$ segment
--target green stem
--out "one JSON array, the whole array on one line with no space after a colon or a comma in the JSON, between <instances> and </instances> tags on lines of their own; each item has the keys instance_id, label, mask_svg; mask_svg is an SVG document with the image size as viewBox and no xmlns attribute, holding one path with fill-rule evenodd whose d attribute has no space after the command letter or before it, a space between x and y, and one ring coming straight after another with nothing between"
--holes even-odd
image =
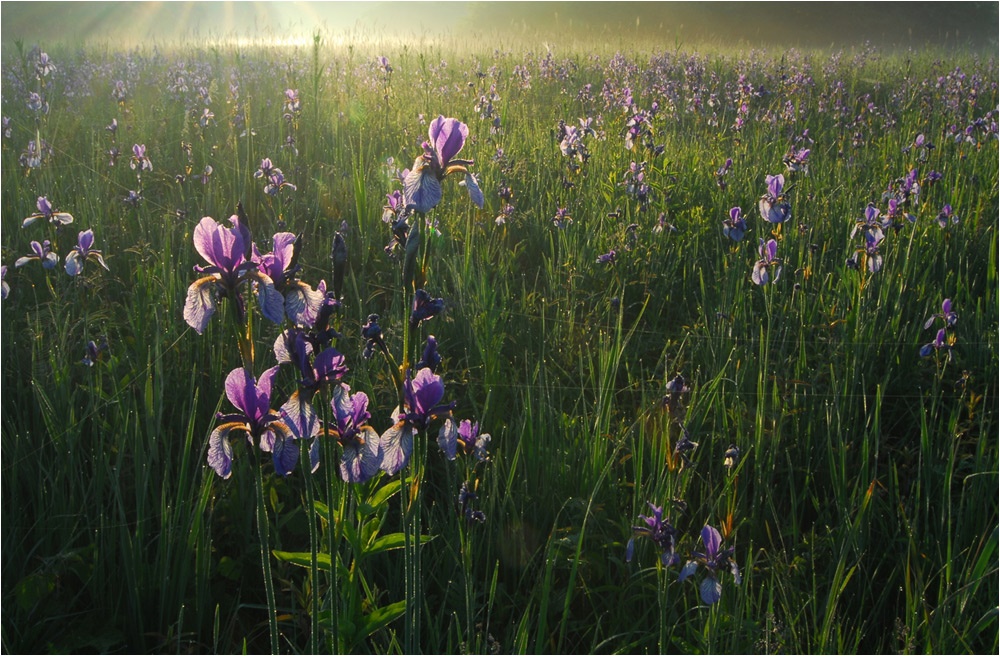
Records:
<instances>
[{"instance_id":1,"label":"green stem","mask_svg":"<svg viewBox=\"0 0 1000 656\"><path fill-rule=\"evenodd\" d=\"M309 457L309 446L306 441L302 440L300 455L300 460L305 471L305 481L308 524L311 556L310 563L310 591L311 599L310 622L310 654L319 654L319 607L318 584L319 579L318 566L318 537L316 529L316 515L313 488L313 475Z\"/></svg>"},{"instance_id":2,"label":"green stem","mask_svg":"<svg viewBox=\"0 0 1000 656\"><path fill-rule=\"evenodd\" d=\"M278 654L278 631L275 598L271 571L269 545L269 522L265 503L264 488L264 477L262 465L259 457L255 467L257 475L255 482L257 494L257 518L261 557L262 570L265 586L267 604L271 654Z\"/></svg>"}]
</instances>

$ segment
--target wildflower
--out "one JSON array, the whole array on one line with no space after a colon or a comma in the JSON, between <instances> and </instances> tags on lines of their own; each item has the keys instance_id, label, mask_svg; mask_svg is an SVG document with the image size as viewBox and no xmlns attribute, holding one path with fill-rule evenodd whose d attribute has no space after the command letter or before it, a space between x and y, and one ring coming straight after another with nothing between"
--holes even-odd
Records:
<instances>
[{"instance_id":1,"label":"wildflower","mask_svg":"<svg viewBox=\"0 0 1000 656\"><path fill-rule=\"evenodd\" d=\"M884 237L880 229L877 233L869 232L865 232L865 251L868 269L872 273L876 273L881 269L883 262L883 258L879 251L879 244L883 241Z\"/></svg>"},{"instance_id":2,"label":"wildflower","mask_svg":"<svg viewBox=\"0 0 1000 656\"><path fill-rule=\"evenodd\" d=\"M392 224L401 217L405 209L405 201L402 192L398 190L394 190L391 194L386 194L387 203L383 208L383 212L382 219L384 223Z\"/></svg>"},{"instance_id":3,"label":"wildflower","mask_svg":"<svg viewBox=\"0 0 1000 656\"><path fill-rule=\"evenodd\" d=\"M140 192L133 190L129 190L128 195L124 198L122 200L123 203L137 207L144 200Z\"/></svg>"},{"instance_id":4,"label":"wildflower","mask_svg":"<svg viewBox=\"0 0 1000 656\"><path fill-rule=\"evenodd\" d=\"M614 264L616 260L616 251L612 249L608 253L600 254L597 258L597 263L604 264Z\"/></svg>"},{"instance_id":5,"label":"wildflower","mask_svg":"<svg viewBox=\"0 0 1000 656\"><path fill-rule=\"evenodd\" d=\"M47 115L49 111L49 104L36 92L30 92L26 104L29 109L35 112L40 112Z\"/></svg>"},{"instance_id":6,"label":"wildflower","mask_svg":"<svg viewBox=\"0 0 1000 656\"><path fill-rule=\"evenodd\" d=\"M22 228L26 227L41 219L46 219L52 224L57 226L70 224L74 220L73 216L67 213L54 211L46 196L38 197L36 204L39 213L31 215L23 220L22 224Z\"/></svg>"},{"instance_id":7,"label":"wildflower","mask_svg":"<svg viewBox=\"0 0 1000 656\"><path fill-rule=\"evenodd\" d=\"M741 578L737 564L732 560L733 548L721 550L721 536L717 530L707 525L702 529L701 536L706 549L704 554L696 552L692 554L692 559L687 562L680 573L677 581L682 581L694 574L699 565L705 565L708 571L708 576L704 579L699 587L701 598L705 603L710 605L716 603L721 597L721 584L718 579L718 570L728 567L734 578L737 585L741 584Z\"/></svg>"},{"instance_id":8,"label":"wildflower","mask_svg":"<svg viewBox=\"0 0 1000 656\"><path fill-rule=\"evenodd\" d=\"M855 226L850 236L852 240L858 231L862 231L866 234L870 234L882 235L881 228L888 227L888 220L879 220L880 210L871 203L869 203L864 212L864 217L856 221ZM898 212L898 203L896 206Z\"/></svg>"},{"instance_id":9,"label":"wildflower","mask_svg":"<svg viewBox=\"0 0 1000 656\"><path fill-rule=\"evenodd\" d=\"M674 452L682 459L682 469L686 467L692 467L693 465L689 458L689 454L693 452L700 445L690 439L690 433L683 423L678 422L682 432L681 438L676 443Z\"/></svg>"},{"instance_id":10,"label":"wildflower","mask_svg":"<svg viewBox=\"0 0 1000 656\"><path fill-rule=\"evenodd\" d=\"M669 518L663 518L663 508L647 502L653 512L652 516L638 516L645 522L645 526L632 526L633 535L629 540L626 547L626 562L630 562L634 553L634 543L636 537L648 537L661 550L660 560L664 567L669 567L679 562L679 556L675 553L677 531L670 523Z\"/></svg>"},{"instance_id":11,"label":"wildflower","mask_svg":"<svg viewBox=\"0 0 1000 656\"><path fill-rule=\"evenodd\" d=\"M959 223L959 219L957 215L953 214L951 206L946 203L936 218L938 225L942 228L947 228L949 222L954 225Z\"/></svg>"},{"instance_id":12,"label":"wildflower","mask_svg":"<svg viewBox=\"0 0 1000 656\"><path fill-rule=\"evenodd\" d=\"M780 259L776 258L777 243L773 238L766 243L760 238L758 250L762 258L755 263L752 274L752 281L758 285L764 285L769 282L776 283L783 268L779 265ZM777 264L773 279L769 276L769 269Z\"/></svg>"},{"instance_id":13,"label":"wildflower","mask_svg":"<svg viewBox=\"0 0 1000 656\"><path fill-rule=\"evenodd\" d=\"M298 329L290 329L283 332L274 342L273 351L279 364L291 363L297 367L301 378L297 381L301 389L312 392L329 383L339 381L348 370L345 364L346 358L333 347L318 351L319 341ZM309 358L315 352L315 357Z\"/></svg>"},{"instance_id":14,"label":"wildflower","mask_svg":"<svg viewBox=\"0 0 1000 656\"><path fill-rule=\"evenodd\" d=\"M778 224L783 223L791 219L791 209L789 204L783 201L781 194L784 183L784 176L780 174L776 176L766 175L766 183L769 191L759 200L758 208L761 215L767 222Z\"/></svg>"},{"instance_id":15,"label":"wildflower","mask_svg":"<svg viewBox=\"0 0 1000 656\"><path fill-rule=\"evenodd\" d=\"M3 264L0 268L0 295L4 301L8 297L10 289L9 285L5 279L7 271L7 266Z\"/></svg>"},{"instance_id":16,"label":"wildflower","mask_svg":"<svg viewBox=\"0 0 1000 656\"><path fill-rule=\"evenodd\" d=\"M91 248L94 241L94 235L92 230L89 229L78 233L78 242L71 252L67 254L65 261L65 270L70 276L75 276L82 272L84 262L89 258L93 258L103 267L109 271L100 251Z\"/></svg>"},{"instance_id":17,"label":"wildflower","mask_svg":"<svg viewBox=\"0 0 1000 656\"><path fill-rule=\"evenodd\" d=\"M430 142L423 142L424 153L417 157L404 182L404 191L407 208L412 208L421 213L426 213L438 205L442 198L441 181L451 173L465 173L464 182L471 199L481 209L484 204L484 197L476 179L468 169L474 161L454 158L462 149L468 136L468 127L457 119L440 116L431 122L428 133Z\"/></svg>"},{"instance_id":18,"label":"wildflower","mask_svg":"<svg viewBox=\"0 0 1000 656\"><path fill-rule=\"evenodd\" d=\"M299 98L297 89L287 89L285 92L284 110L289 113L298 113L301 109L300 99Z\"/></svg>"},{"instance_id":19,"label":"wildflower","mask_svg":"<svg viewBox=\"0 0 1000 656\"><path fill-rule=\"evenodd\" d=\"M731 470L737 463L740 457L740 449L735 445L731 444L724 455L724 461L723 463L727 470Z\"/></svg>"},{"instance_id":20,"label":"wildflower","mask_svg":"<svg viewBox=\"0 0 1000 656\"><path fill-rule=\"evenodd\" d=\"M788 171L792 173L801 172L805 175L808 175L808 158L811 151L808 149L800 149L789 153L784 156L783 161Z\"/></svg>"},{"instance_id":21,"label":"wildflower","mask_svg":"<svg viewBox=\"0 0 1000 656\"><path fill-rule=\"evenodd\" d=\"M210 217L204 217L194 229L194 244L199 253L211 265L206 267L195 266L195 270L205 275L191 284L188 290L183 314L186 322L201 335L216 308L218 294L227 295L238 303L238 309L241 316L245 312L243 302L238 290L243 281L252 280L256 283L255 289L262 314L275 323L281 323L284 317L284 298L275 288L271 278L259 270L256 264L246 258L249 250L251 237L248 228L240 222L236 214L229 218L234 227L228 228L218 224Z\"/></svg>"},{"instance_id":22,"label":"wildflower","mask_svg":"<svg viewBox=\"0 0 1000 656\"><path fill-rule=\"evenodd\" d=\"M948 351L948 359L950 360L952 355L951 352L952 347L947 338L947 332L945 328L940 328L937 333L935 339L931 342L923 346L920 350L920 357L926 357L932 354L934 351L943 349Z\"/></svg>"},{"instance_id":23,"label":"wildflower","mask_svg":"<svg viewBox=\"0 0 1000 656\"><path fill-rule=\"evenodd\" d=\"M280 169L274 166L272 162L269 158L262 158L259 168L253 175L254 178L268 177L276 172L281 173Z\"/></svg>"},{"instance_id":24,"label":"wildflower","mask_svg":"<svg viewBox=\"0 0 1000 656\"><path fill-rule=\"evenodd\" d=\"M667 407L671 414L675 413L681 409L681 405L682 395L690 392L690 388L685 384L685 380L681 375L677 375L667 383L666 388L667 393L662 400L663 405Z\"/></svg>"},{"instance_id":25,"label":"wildflower","mask_svg":"<svg viewBox=\"0 0 1000 656\"><path fill-rule=\"evenodd\" d=\"M146 148L144 144L134 144L133 149L132 148L133 154L130 161L130 166L132 170L138 168L142 171L152 171L153 167L151 161L146 155Z\"/></svg>"},{"instance_id":26,"label":"wildflower","mask_svg":"<svg viewBox=\"0 0 1000 656\"><path fill-rule=\"evenodd\" d=\"M464 481L461 486L459 494L457 499L460 513L465 516L468 522L476 521L481 523L486 521L486 515L481 511L472 509L472 502L478 498L477 494L470 489L470 485L468 481Z\"/></svg>"},{"instance_id":27,"label":"wildflower","mask_svg":"<svg viewBox=\"0 0 1000 656\"><path fill-rule=\"evenodd\" d=\"M376 314L370 314L366 322L362 327L361 333L363 338L367 339L363 352L364 359L370 359L376 348L385 353L389 352L384 342L381 329L378 323L380 317Z\"/></svg>"},{"instance_id":28,"label":"wildflower","mask_svg":"<svg viewBox=\"0 0 1000 656\"><path fill-rule=\"evenodd\" d=\"M733 162L731 158L727 158L726 162L715 172L716 182L718 187L723 190L727 189L727 184L725 180L726 176L730 173Z\"/></svg>"},{"instance_id":29,"label":"wildflower","mask_svg":"<svg viewBox=\"0 0 1000 656\"><path fill-rule=\"evenodd\" d=\"M457 450L466 455L475 455L479 462L484 462L488 459L487 447L491 439L489 434L479 434L479 424L464 420L456 427L454 420L448 416L439 432L438 441L439 446L449 460L455 460Z\"/></svg>"},{"instance_id":30,"label":"wildflower","mask_svg":"<svg viewBox=\"0 0 1000 656\"><path fill-rule=\"evenodd\" d=\"M263 452L270 452L277 472L282 475L290 474L297 463L299 450L290 443L294 438L287 424L281 421L279 415L270 409L271 387L279 366L275 366L265 371L258 381L243 367L232 370L226 379L225 390L229 402L240 411L224 415L220 413L217 417L223 423L215 428L210 436L207 461L216 474L225 479L230 478L233 453L229 435L234 431L246 432L251 448L256 443Z\"/></svg>"},{"instance_id":31,"label":"wildflower","mask_svg":"<svg viewBox=\"0 0 1000 656\"><path fill-rule=\"evenodd\" d=\"M203 129L207 127L210 122L214 123L215 114L208 108L204 108L203 112L199 120L199 126Z\"/></svg>"},{"instance_id":32,"label":"wildflower","mask_svg":"<svg viewBox=\"0 0 1000 656\"><path fill-rule=\"evenodd\" d=\"M52 147L43 138L38 144L33 140L29 141L26 148L19 156L19 163L22 167L29 168L37 168L41 167L42 163L52 157L53 151Z\"/></svg>"},{"instance_id":33,"label":"wildflower","mask_svg":"<svg viewBox=\"0 0 1000 656\"><path fill-rule=\"evenodd\" d=\"M101 353L109 348L106 339L104 339L99 347L93 340L87 342L86 349L86 355L81 361L81 363L87 366L93 366L98 360Z\"/></svg>"},{"instance_id":34,"label":"wildflower","mask_svg":"<svg viewBox=\"0 0 1000 656\"><path fill-rule=\"evenodd\" d=\"M555 215L552 219L553 224L556 228L563 229L574 222L567 208L558 208Z\"/></svg>"},{"instance_id":35,"label":"wildflower","mask_svg":"<svg viewBox=\"0 0 1000 656\"><path fill-rule=\"evenodd\" d=\"M44 268L51 269L55 267L58 263L59 259L58 255L51 250L51 241L45 240L40 244L36 241L32 241L30 244L33 254L18 258L15 263L15 268L18 268L33 260L39 260L42 264Z\"/></svg>"},{"instance_id":36,"label":"wildflower","mask_svg":"<svg viewBox=\"0 0 1000 656\"><path fill-rule=\"evenodd\" d=\"M743 218L742 209L738 206L730 208L730 218L723 220L723 231L726 236L737 242L741 241L744 236L747 229L746 223Z\"/></svg>"},{"instance_id":37,"label":"wildflower","mask_svg":"<svg viewBox=\"0 0 1000 656\"><path fill-rule=\"evenodd\" d=\"M444 308L444 303L443 298L432 299L429 293L422 289L415 290L415 292L412 310L409 321L410 329L414 331L421 322L432 318L440 313Z\"/></svg>"},{"instance_id":38,"label":"wildflower","mask_svg":"<svg viewBox=\"0 0 1000 656\"><path fill-rule=\"evenodd\" d=\"M435 419L449 415L455 404L440 404L444 394L444 384L440 377L432 373L427 367L419 370L411 380L411 374L408 370L403 387L404 407L393 412L396 423L380 436L380 451L382 455L381 469L391 476L398 472L407 465L412 449L414 436L419 432L427 429L428 425Z\"/></svg>"},{"instance_id":39,"label":"wildflower","mask_svg":"<svg viewBox=\"0 0 1000 656\"><path fill-rule=\"evenodd\" d=\"M958 318L957 314L952 311L952 303L950 299L947 298L943 300L941 307L942 313L933 315L924 323L924 329L930 328L933 324L936 318L940 318L944 320L947 328L953 328L957 323Z\"/></svg>"},{"instance_id":40,"label":"wildflower","mask_svg":"<svg viewBox=\"0 0 1000 656\"><path fill-rule=\"evenodd\" d=\"M297 325L312 326L325 295L313 289L307 284L293 277L301 267L296 263L300 240L293 233L282 232L274 235L272 240L274 249L271 253L261 254L256 244L252 246L251 261L256 264L260 272L270 278L277 292L283 296L283 312Z\"/></svg>"},{"instance_id":41,"label":"wildflower","mask_svg":"<svg viewBox=\"0 0 1000 656\"><path fill-rule=\"evenodd\" d=\"M36 63L36 76L39 78L47 76L56 69L56 68L51 59L46 53L42 52L38 54L38 59Z\"/></svg>"},{"instance_id":42,"label":"wildflower","mask_svg":"<svg viewBox=\"0 0 1000 656\"><path fill-rule=\"evenodd\" d=\"M294 192L297 188L296 186L286 181L282 173L279 169L273 169L271 174L267 178L268 182L265 186L264 191L267 194L272 196L277 195L282 188L288 188Z\"/></svg>"}]
</instances>

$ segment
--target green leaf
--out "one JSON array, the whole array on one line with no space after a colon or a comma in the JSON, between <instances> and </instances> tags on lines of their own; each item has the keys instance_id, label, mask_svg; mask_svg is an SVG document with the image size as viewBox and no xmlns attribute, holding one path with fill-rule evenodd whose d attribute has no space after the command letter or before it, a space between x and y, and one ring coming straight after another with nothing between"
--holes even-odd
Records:
<instances>
[{"instance_id":1,"label":"green leaf","mask_svg":"<svg viewBox=\"0 0 1000 656\"><path fill-rule=\"evenodd\" d=\"M383 607L382 607L365 616L358 627L355 637L355 644L362 639L367 637L399 617L405 612L406 603L405 599Z\"/></svg>"},{"instance_id":2,"label":"green leaf","mask_svg":"<svg viewBox=\"0 0 1000 656\"><path fill-rule=\"evenodd\" d=\"M395 533L383 536L373 541L365 551L365 555L370 555L380 553L391 550L403 548L404 546L405 537L403 533ZM421 545L430 542L435 536L421 535L420 539Z\"/></svg>"},{"instance_id":3,"label":"green leaf","mask_svg":"<svg viewBox=\"0 0 1000 656\"><path fill-rule=\"evenodd\" d=\"M300 567L311 568L311 552L289 552L274 550L271 552L277 560L289 563ZM317 554L317 566L321 569L327 571L332 571L330 554L322 552ZM343 578L349 578L350 574L346 567L340 559L338 559L338 567L339 575Z\"/></svg>"}]
</instances>

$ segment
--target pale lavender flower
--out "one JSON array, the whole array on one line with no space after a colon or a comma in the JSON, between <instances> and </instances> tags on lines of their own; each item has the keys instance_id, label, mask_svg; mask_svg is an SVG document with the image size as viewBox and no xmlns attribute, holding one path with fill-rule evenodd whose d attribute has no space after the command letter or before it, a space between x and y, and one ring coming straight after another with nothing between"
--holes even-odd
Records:
<instances>
[{"instance_id":1,"label":"pale lavender flower","mask_svg":"<svg viewBox=\"0 0 1000 656\"><path fill-rule=\"evenodd\" d=\"M152 171L153 167L151 161L146 154L146 146L143 144L134 144L132 151L133 153L130 162L130 166L134 171L137 167L142 171Z\"/></svg>"},{"instance_id":2,"label":"pale lavender flower","mask_svg":"<svg viewBox=\"0 0 1000 656\"><path fill-rule=\"evenodd\" d=\"M45 195L37 198L36 204L38 212L25 218L22 223L22 228L26 227L41 219L46 219L52 224L58 226L66 225L73 222L74 218L68 213L55 211Z\"/></svg>"},{"instance_id":3,"label":"pale lavender flower","mask_svg":"<svg viewBox=\"0 0 1000 656\"><path fill-rule=\"evenodd\" d=\"M737 585L741 584L741 577L738 566L732 558L733 548L721 550L721 536L717 530L707 525L702 530L701 535L705 548L705 553L693 552L690 559L682 569L678 578L679 583L695 573L699 565L704 565L707 570L707 576L702 582L699 588L701 598L705 603L710 605L718 602L721 597L722 587L718 579L718 572L723 569L728 568L733 576Z\"/></svg>"},{"instance_id":4,"label":"pale lavender flower","mask_svg":"<svg viewBox=\"0 0 1000 656\"><path fill-rule=\"evenodd\" d=\"M481 209L484 205L484 197L475 177L469 170L474 161L455 158L464 146L469 134L468 127L457 119L440 116L431 122L428 132L429 142L423 142L424 153L417 157L404 182L404 193L407 207L422 213L428 212L439 204L443 196L441 183L447 175L454 173L464 174L464 185L474 203Z\"/></svg>"},{"instance_id":5,"label":"pale lavender flower","mask_svg":"<svg viewBox=\"0 0 1000 656\"><path fill-rule=\"evenodd\" d=\"M780 265L780 259L776 257L777 247L777 243L773 238L766 243L760 238L758 250L762 258L755 263L752 274L752 281L758 285L764 285L770 282L775 283L780 276L782 269ZM773 278L770 276L769 271L773 266L775 270Z\"/></svg>"},{"instance_id":6,"label":"pale lavender flower","mask_svg":"<svg viewBox=\"0 0 1000 656\"><path fill-rule=\"evenodd\" d=\"M730 218L723 220L723 231L726 236L737 242L741 241L744 236L747 229L746 223L743 218L742 209L738 206L730 209Z\"/></svg>"},{"instance_id":7,"label":"pale lavender flower","mask_svg":"<svg viewBox=\"0 0 1000 656\"><path fill-rule=\"evenodd\" d=\"M958 316L952 309L952 300L947 298L943 300L941 307L942 312L939 314L934 314L925 322L924 327L925 330L929 328L934 324L935 320L939 318L945 321L947 328L952 328L957 324Z\"/></svg>"},{"instance_id":8,"label":"pale lavender flower","mask_svg":"<svg viewBox=\"0 0 1000 656\"><path fill-rule=\"evenodd\" d=\"M71 276L75 276L82 272L84 262L89 258L96 260L99 264L107 270L109 270L103 259L101 251L92 248L94 240L94 235L92 230L89 229L78 234L78 243L71 252L67 254L65 261L65 272Z\"/></svg>"},{"instance_id":9,"label":"pale lavender flower","mask_svg":"<svg viewBox=\"0 0 1000 656\"><path fill-rule=\"evenodd\" d=\"M464 419L456 428L455 421L449 416L445 420L439 432L438 441L439 446L449 460L454 460L457 453L470 456L474 455L480 463L488 459L487 447L492 437L488 434L479 432L479 424Z\"/></svg>"},{"instance_id":10,"label":"pale lavender flower","mask_svg":"<svg viewBox=\"0 0 1000 656\"><path fill-rule=\"evenodd\" d=\"M759 201L758 208L761 215L767 222L778 224L783 223L791 219L791 209L789 204L783 201L781 194L784 183L784 176L780 174L775 176L770 175L766 176L766 182L768 191Z\"/></svg>"},{"instance_id":11,"label":"pale lavender flower","mask_svg":"<svg viewBox=\"0 0 1000 656\"><path fill-rule=\"evenodd\" d=\"M55 267L59 261L58 255L52 251L50 240L44 240L41 244L35 240L30 243L32 254L18 258L15 263L15 268L18 268L33 260L37 260L41 262L44 268L51 269Z\"/></svg>"},{"instance_id":12,"label":"pale lavender flower","mask_svg":"<svg viewBox=\"0 0 1000 656\"><path fill-rule=\"evenodd\" d=\"M3 264L0 268L0 296L1 294L4 301L8 297L10 289L9 285L5 279L7 271L7 266Z\"/></svg>"}]
</instances>

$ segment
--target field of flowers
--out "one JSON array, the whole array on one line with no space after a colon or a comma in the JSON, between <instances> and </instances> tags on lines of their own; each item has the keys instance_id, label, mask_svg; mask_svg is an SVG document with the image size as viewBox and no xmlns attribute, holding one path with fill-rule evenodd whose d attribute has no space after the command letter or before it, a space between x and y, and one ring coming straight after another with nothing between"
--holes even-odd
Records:
<instances>
[{"instance_id":1,"label":"field of flowers","mask_svg":"<svg viewBox=\"0 0 1000 656\"><path fill-rule=\"evenodd\" d=\"M998 650L998 97L996 60L958 53L621 51L473 46L334 47L318 35L312 47L223 46L65 49L6 43L2 79L2 644L4 652L560 653L575 652L993 652Z\"/></svg>"}]
</instances>

